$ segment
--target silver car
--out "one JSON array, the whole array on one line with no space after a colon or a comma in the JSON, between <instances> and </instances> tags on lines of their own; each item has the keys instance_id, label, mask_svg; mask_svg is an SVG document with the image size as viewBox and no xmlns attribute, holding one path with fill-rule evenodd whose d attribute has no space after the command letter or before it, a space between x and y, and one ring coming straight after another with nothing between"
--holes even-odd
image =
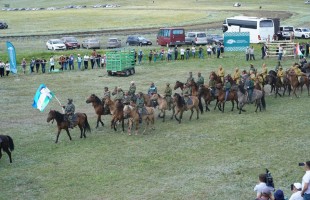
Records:
<instances>
[{"instance_id":1,"label":"silver car","mask_svg":"<svg viewBox=\"0 0 310 200\"><path fill-rule=\"evenodd\" d=\"M88 49L100 49L100 41L96 38L87 38L89 39L85 39L82 43L82 47Z\"/></svg>"},{"instance_id":2,"label":"silver car","mask_svg":"<svg viewBox=\"0 0 310 200\"><path fill-rule=\"evenodd\" d=\"M117 38L110 38L108 39L107 48L120 48L121 46L121 40L120 40Z\"/></svg>"},{"instance_id":3,"label":"silver car","mask_svg":"<svg viewBox=\"0 0 310 200\"><path fill-rule=\"evenodd\" d=\"M63 41L59 39L51 39L46 42L46 46L48 50L65 50L66 48L66 47Z\"/></svg>"}]
</instances>

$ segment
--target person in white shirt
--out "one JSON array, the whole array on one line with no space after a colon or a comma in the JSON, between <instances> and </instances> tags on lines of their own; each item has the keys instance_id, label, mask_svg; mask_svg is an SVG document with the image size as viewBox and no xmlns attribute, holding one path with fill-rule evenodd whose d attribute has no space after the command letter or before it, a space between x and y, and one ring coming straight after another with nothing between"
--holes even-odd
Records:
<instances>
[{"instance_id":1,"label":"person in white shirt","mask_svg":"<svg viewBox=\"0 0 310 200\"><path fill-rule=\"evenodd\" d=\"M274 188L268 187L266 184L266 174L259 174L259 180L258 184L254 187L254 190L257 194L257 198L260 198L263 190L266 189L264 190L269 189L271 193L273 190L274 192Z\"/></svg>"},{"instance_id":2,"label":"person in white shirt","mask_svg":"<svg viewBox=\"0 0 310 200\"><path fill-rule=\"evenodd\" d=\"M304 167L306 172L302 179L302 187L301 196L303 196L304 200L310 200L310 183L309 185L310 179L310 161L308 161L304 163Z\"/></svg>"},{"instance_id":3,"label":"person in white shirt","mask_svg":"<svg viewBox=\"0 0 310 200\"><path fill-rule=\"evenodd\" d=\"M302 198L301 193L302 185L299 183L294 183L293 185L292 183L291 190L293 193L289 199L290 200L303 200L303 196Z\"/></svg>"},{"instance_id":4,"label":"person in white shirt","mask_svg":"<svg viewBox=\"0 0 310 200\"><path fill-rule=\"evenodd\" d=\"M207 53L208 57L211 57L212 47L211 45L207 47Z\"/></svg>"},{"instance_id":5,"label":"person in white shirt","mask_svg":"<svg viewBox=\"0 0 310 200\"><path fill-rule=\"evenodd\" d=\"M195 58L196 54L196 50L195 46L191 46L193 47L191 49L193 58Z\"/></svg>"},{"instance_id":6,"label":"person in white shirt","mask_svg":"<svg viewBox=\"0 0 310 200\"><path fill-rule=\"evenodd\" d=\"M84 69L88 69L88 62L90 58L87 54L84 56Z\"/></svg>"},{"instance_id":7,"label":"person in white shirt","mask_svg":"<svg viewBox=\"0 0 310 200\"><path fill-rule=\"evenodd\" d=\"M8 76L10 72L10 65L8 61L5 63L6 75L7 76Z\"/></svg>"},{"instance_id":8,"label":"person in white shirt","mask_svg":"<svg viewBox=\"0 0 310 200\"><path fill-rule=\"evenodd\" d=\"M183 47L180 49L180 52L181 60L184 60L185 50Z\"/></svg>"}]
</instances>

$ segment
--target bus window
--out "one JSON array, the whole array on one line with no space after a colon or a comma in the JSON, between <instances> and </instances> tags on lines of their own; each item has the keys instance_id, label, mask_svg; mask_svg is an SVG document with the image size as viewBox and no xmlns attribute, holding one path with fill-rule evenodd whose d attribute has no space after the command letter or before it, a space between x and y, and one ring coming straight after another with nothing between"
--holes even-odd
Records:
<instances>
[{"instance_id":1,"label":"bus window","mask_svg":"<svg viewBox=\"0 0 310 200\"><path fill-rule=\"evenodd\" d=\"M270 20L263 20L259 22L260 24L259 23L260 27L273 27L273 22Z\"/></svg>"}]
</instances>

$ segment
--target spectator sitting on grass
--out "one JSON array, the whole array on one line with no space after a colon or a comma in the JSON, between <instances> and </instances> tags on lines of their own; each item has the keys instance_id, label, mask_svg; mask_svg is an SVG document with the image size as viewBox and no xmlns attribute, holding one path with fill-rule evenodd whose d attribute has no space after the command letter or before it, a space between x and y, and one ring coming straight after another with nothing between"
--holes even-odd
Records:
<instances>
[{"instance_id":1,"label":"spectator sitting on grass","mask_svg":"<svg viewBox=\"0 0 310 200\"><path fill-rule=\"evenodd\" d=\"M254 187L254 191L257 192L257 198L260 198L262 194L263 190L266 191L268 188L269 192L275 191L274 190L274 189L270 187L269 188L266 184L266 174L260 174L259 177L259 183ZM266 190L264 190L265 188Z\"/></svg>"}]
</instances>

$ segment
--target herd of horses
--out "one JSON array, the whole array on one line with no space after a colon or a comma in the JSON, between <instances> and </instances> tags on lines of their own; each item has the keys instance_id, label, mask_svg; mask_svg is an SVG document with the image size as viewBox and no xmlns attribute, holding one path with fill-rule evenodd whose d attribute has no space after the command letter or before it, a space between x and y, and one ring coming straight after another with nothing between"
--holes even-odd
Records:
<instances>
[{"instance_id":1,"label":"herd of horses","mask_svg":"<svg viewBox=\"0 0 310 200\"><path fill-rule=\"evenodd\" d=\"M155 115L155 106L160 111L158 117L165 121L166 113L170 108L172 111L171 119L175 118L181 124L183 112L191 110L190 121L196 110L196 119L199 119L199 113L203 114L203 100L205 104L205 112L210 111L209 106L212 101L216 101L214 111L217 107L220 111L224 112L226 101L230 101L232 105L231 111L233 111L236 103L240 115L244 110L244 105L250 103L255 103L256 107L255 112L266 108L264 86L270 84L270 93L275 92L275 97L284 96L287 90L289 97L291 93L297 97L299 97L296 92L299 87L302 94L303 86L306 86L309 95L309 89L310 83L308 75L302 75L299 79L292 69L286 72L282 82L275 71L271 70L262 82L255 82L255 89L253 90L252 101L249 102L244 79L238 86L233 80L229 74L224 78L231 82L232 88L225 102L225 92L223 88L223 84L221 78L214 73L211 74L216 82L216 91L214 96L208 85L198 85L193 81L189 82L192 92L188 102L185 102L183 97L178 93L174 94L171 102L168 102L165 97L158 94L154 94L150 96L147 94L143 94L144 102L145 106L140 117L134 102L129 105L125 105L120 101L107 98L103 100L94 94L92 94L87 98L86 103L92 105L97 116L96 127L104 126L102 115L111 115L111 129L117 130L117 125L121 123L123 133L126 120L128 127L128 134L131 135L132 128L135 127L135 134L138 134L141 121L146 124L142 134L146 132L147 128L154 129ZM50 110L47 118L47 122L56 121L58 130L55 143L57 143L62 129L66 131L70 140L72 140L69 129L69 122L65 115L55 110ZM73 127L79 126L80 131L80 138L86 138L86 132L91 132L86 113L75 113L73 120ZM0 135L0 160L2 156L1 149L8 154L10 162L12 163L11 153L14 149L14 143L12 138L7 135ZM177 80L173 90L179 89L183 90L185 84ZM282 94L278 91L283 90Z\"/></svg>"}]
</instances>

